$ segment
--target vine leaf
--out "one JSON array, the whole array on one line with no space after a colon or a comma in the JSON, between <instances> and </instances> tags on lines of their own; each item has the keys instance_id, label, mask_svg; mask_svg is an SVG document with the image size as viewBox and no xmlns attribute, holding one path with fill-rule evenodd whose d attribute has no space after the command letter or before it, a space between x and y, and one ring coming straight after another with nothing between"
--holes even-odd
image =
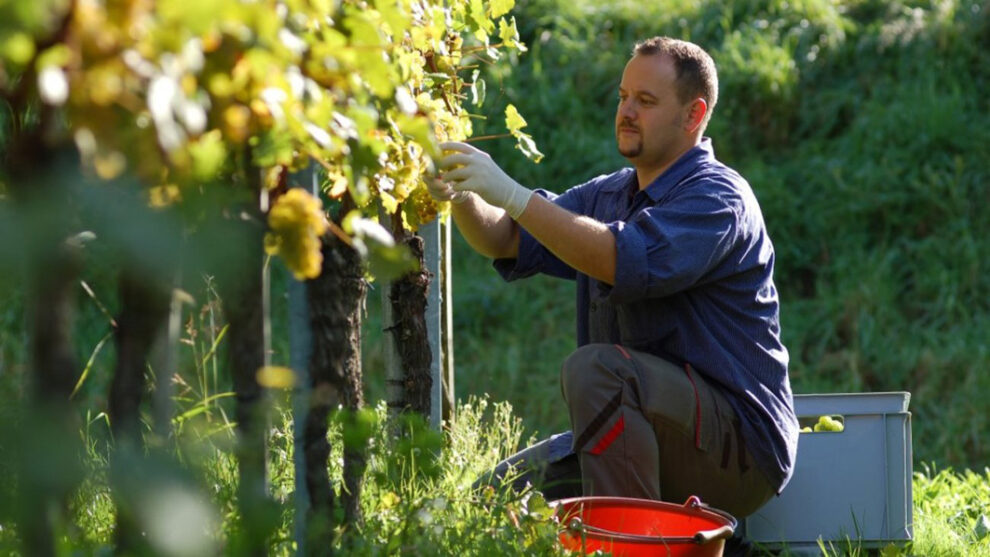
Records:
<instances>
[{"instance_id":1,"label":"vine leaf","mask_svg":"<svg viewBox=\"0 0 990 557\"><path fill-rule=\"evenodd\" d=\"M472 97L472 103L476 106L481 106L484 102L486 95L486 83L483 78L480 77L480 70L476 69L472 74L472 83L470 89Z\"/></svg>"},{"instance_id":2,"label":"vine leaf","mask_svg":"<svg viewBox=\"0 0 990 557\"><path fill-rule=\"evenodd\" d=\"M511 11L515 4L515 0L491 0L488 7L490 18L495 19L504 15Z\"/></svg>"},{"instance_id":3,"label":"vine leaf","mask_svg":"<svg viewBox=\"0 0 990 557\"><path fill-rule=\"evenodd\" d=\"M526 157L535 163L539 163L543 159L544 155L537 147L531 136L520 130L528 125L514 105L508 104L505 110L505 124L509 132L517 141L516 146Z\"/></svg>"},{"instance_id":4,"label":"vine leaf","mask_svg":"<svg viewBox=\"0 0 990 557\"><path fill-rule=\"evenodd\" d=\"M526 46L520 40L516 22L514 15L508 22L504 17L499 22L499 29L498 31L499 37L504 45L509 48L514 48L522 52L527 52Z\"/></svg>"}]
</instances>

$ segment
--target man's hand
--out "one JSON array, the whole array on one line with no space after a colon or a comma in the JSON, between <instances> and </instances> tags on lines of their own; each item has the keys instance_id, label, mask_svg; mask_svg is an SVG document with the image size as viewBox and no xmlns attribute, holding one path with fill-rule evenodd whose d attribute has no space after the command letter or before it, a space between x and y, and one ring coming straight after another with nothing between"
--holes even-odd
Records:
<instances>
[{"instance_id":1,"label":"man's hand","mask_svg":"<svg viewBox=\"0 0 990 557\"><path fill-rule=\"evenodd\" d=\"M447 142L440 145L441 150L454 152L440 159L439 166L443 172L441 180L450 184L455 193L474 192L490 204L504 209L513 219L517 219L525 209L533 192L517 183L501 170L488 154L467 144L458 142Z\"/></svg>"},{"instance_id":2,"label":"man's hand","mask_svg":"<svg viewBox=\"0 0 990 557\"><path fill-rule=\"evenodd\" d=\"M471 194L467 191L457 191L448 183L440 179L427 176L424 180L430 195L435 201L442 202L450 202L456 204L462 203L468 199Z\"/></svg>"}]
</instances>

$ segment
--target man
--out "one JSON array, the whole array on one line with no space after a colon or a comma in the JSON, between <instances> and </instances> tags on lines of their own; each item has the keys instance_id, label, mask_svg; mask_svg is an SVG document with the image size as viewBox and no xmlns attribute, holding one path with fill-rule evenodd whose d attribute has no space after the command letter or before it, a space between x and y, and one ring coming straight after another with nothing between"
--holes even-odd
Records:
<instances>
[{"instance_id":1,"label":"man","mask_svg":"<svg viewBox=\"0 0 990 557\"><path fill-rule=\"evenodd\" d=\"M717 78L713 60L697 45L658 36L636 45L621 77L615 123L618 150L633 166L592 180L560 195L527 189L512 180L485 153L461 142L441 145L448 154L439 163L440 179L429 186L434 198L452 201L452 217L473 249L495 259L496 269L508 280L544 273L577 280L578 348L563 365L560 385L570 413L572 433L555 436L514 456L495 470L500 478L512 467L525 470L521 480L541 484L549 499L578 493L565 482L579 478L584 495L608 495L683 502L691 495L740 517L750 514L783 488L792 473L798 430L787 372L788 353L779 338L777 293L772 279L774 254L756 198L744 178L715 159L712 142L702 135L717 100Z\"/></svg>"}]
</instances>

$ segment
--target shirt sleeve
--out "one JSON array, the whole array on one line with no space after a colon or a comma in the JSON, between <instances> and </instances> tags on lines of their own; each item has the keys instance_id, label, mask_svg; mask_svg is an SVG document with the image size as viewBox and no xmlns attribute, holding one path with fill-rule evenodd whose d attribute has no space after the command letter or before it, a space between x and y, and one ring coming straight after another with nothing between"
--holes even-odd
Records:
<instances>
[{"instance_id":1,"label":"shirt sleeve","mask_svg":"<svg viewBox=\"0 0 990 557\"><path fill-rule=\"evenodd\" d=\"M573 280L577 275L576 271L557 257L536 240L528 231L520 226L520 243L517 259L496 259L493 263L494 267L505 280L509 281L527 277L537 273ZM536 189L534 193L573 213L581 215L589 215L595 189L607 176L599 176L585 183L571 188L559 195L543 189Z\"/></svg>"},{"instance_id":2,"label":"shirt sleeve","mask_svg":"<svg viewBox=\"0 0 990 557\"><path fill-rule=\"evenodd\" d=\"M742 206L740 197L729 188L709 187L703 183L696 183L674 197L659 204L645 208L626 221L617 221L607 224L616 238L616 265L615 284L604 292L613 303L626 303L640 299L667 296L716 278L731 271L731 262L727 262L728 256L739 243L742 234L741 217Z\"/></svg>"}]
</instances>

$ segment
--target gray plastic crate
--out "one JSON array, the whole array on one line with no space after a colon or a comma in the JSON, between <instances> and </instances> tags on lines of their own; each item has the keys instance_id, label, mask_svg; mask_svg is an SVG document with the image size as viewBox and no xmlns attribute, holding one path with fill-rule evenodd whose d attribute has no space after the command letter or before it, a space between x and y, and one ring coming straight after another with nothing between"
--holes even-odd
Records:
<instances>
[{"instance_id":1,"label":"gray plastic crate","mask_svg":"<svg viewBox=\"0 0 990 557\"><path fill-rule=\"evenodd\" d=\"M911 393L903 392L882 393L826 394L795 395L795 410L803 426L812 423L821 415L837 416L844 424L844 431L803 433L799 437L798 453L794 475L782 493L743 521L745 536L765 547L776 549L786 548L798 551L818 549L818 539L844 549L846 539L857 540L863 547L874 548L912 540L912 455L910 414L908 408Z\"/></svg>"}]
</instances>

